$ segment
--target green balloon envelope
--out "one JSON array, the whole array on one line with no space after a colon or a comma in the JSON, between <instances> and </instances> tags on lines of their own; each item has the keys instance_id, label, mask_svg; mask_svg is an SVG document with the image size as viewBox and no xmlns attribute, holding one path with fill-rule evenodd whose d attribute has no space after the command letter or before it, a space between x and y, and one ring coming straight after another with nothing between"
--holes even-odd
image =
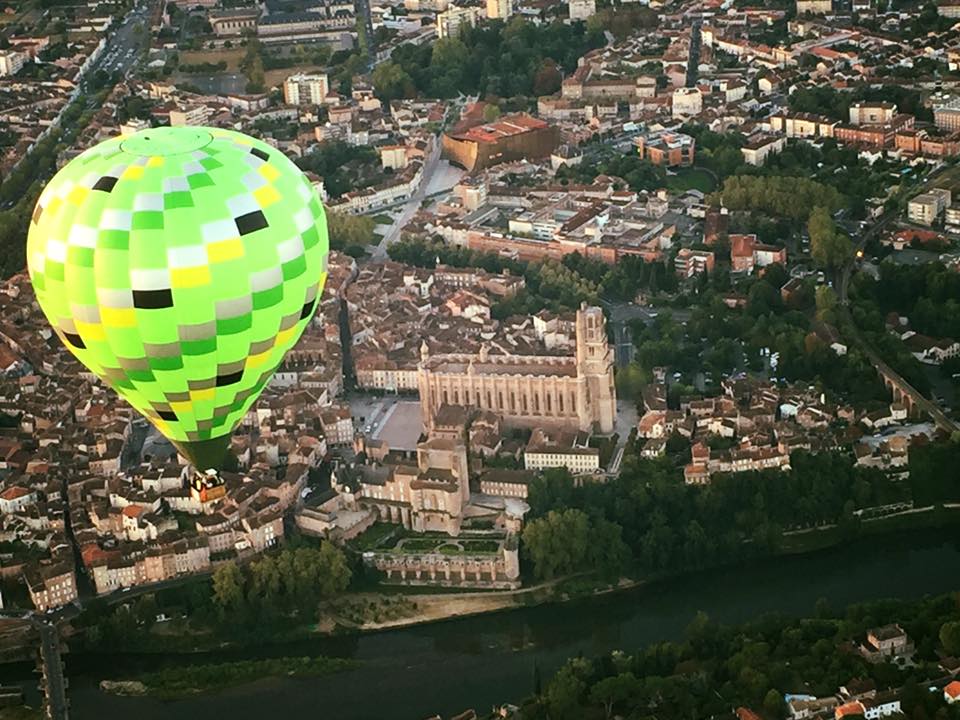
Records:
<instances>
[{"instance_id":1,"label":"green balloon envelope","mask_svg":"<svg viewBox=\"0 0 960 720\"><path fill-rule=\"evenodd\" d=\"M324 210L308 179L282 152L244 134L215 128L156 128L106 141L71 160L45 187L34 210L27 242L28 270L41 308L63 342L78 359L144 415L201 470L222 462L231 432L261 392L314 313L327 273L328 239Z\"/></svg>"}]
</instances>

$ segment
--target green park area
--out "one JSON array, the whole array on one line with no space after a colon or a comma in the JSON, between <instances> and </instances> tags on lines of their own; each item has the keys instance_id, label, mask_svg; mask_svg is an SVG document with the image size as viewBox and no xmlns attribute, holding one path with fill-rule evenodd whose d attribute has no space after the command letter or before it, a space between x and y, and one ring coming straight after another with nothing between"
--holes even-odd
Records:
<instances>
[{"instance_id":1,"label":"green park area","mask_svg":"<svg viewBox=\"0 0 960 720\"><path fill-rule=\"evenodd\" d=\"M454 555L495 554L499 549L499 542L494 539L469 539L459 538L455 540L446 536L438 537L425 537L407 538L398 543L397 550L409 553L438 553L448 555Z\"/></svg>"},{"instance_id":2,"label":"green park area","mask_svg":"<svg viewBox=\"0 0 960 720\"><path fill-rule=\"evenodd\" d=\"M715 176L709 171L702 168L694 167L687 167L679 169L675 174L667 176L667 185L670 190L676 192L684 192L688 190L694 189L706 194L712 192L716 189L716 185Z\"/></svg>"}]
</instances>

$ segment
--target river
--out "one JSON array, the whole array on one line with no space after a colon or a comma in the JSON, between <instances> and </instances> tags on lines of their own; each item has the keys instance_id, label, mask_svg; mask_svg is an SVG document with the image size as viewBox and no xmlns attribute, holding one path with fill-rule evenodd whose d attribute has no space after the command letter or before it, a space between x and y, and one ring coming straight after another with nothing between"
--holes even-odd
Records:
<instances>
[{"instance_id":1,"label":"river","mask_svg":"<svg viewBox=\"0 0 960 720\"><path fill-rule=\"evenodd\" d=\"M354 658L362 663L358 669L317 679L269 679L212 695L165 703L151 698L115 697L99 692L96 682L134 667L155 668L175 662L177 658L137 655L65 656L70 679L71 715L75 720L134 717L138 720L208 720L213 717L229 717L233 720L260 720L271 717L321 717L325 720L361 720L388 715L399 720L420 720L438 713L446 716L471 707L484 712L497 703L518 700L531 693L534 663L539 663L544 680L569 656L603 654L615 649L631 650L654 641L678 638L699 609L723 623L738 623L769 611L796 615L812 613L817 598L826 598L837 609L851 603L888 597L912 598L960 589L960 529L950 529L873 538L810 555L781 558L718 571L704 572L622 592L564 604L548 605L391 631L271 647L262 654L323 654Z\"/></svg>"}]
</instances>

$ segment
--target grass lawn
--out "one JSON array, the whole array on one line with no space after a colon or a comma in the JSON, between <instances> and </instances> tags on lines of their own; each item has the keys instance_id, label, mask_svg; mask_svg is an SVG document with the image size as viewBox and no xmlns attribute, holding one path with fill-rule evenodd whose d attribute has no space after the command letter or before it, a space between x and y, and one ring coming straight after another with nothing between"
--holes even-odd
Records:
<instances>
[{"instance_id":1,"label":"grass lawn","mask_svg":"<svg viewBox=\"0 0 960 720\"><path fill-rule=\"evenodd\" d=\"M392 225L394 221L390 215L383 213L371 217L376 225Z\"/></svg>"},{"instance_id":2,"label":"grass lawn","mask_svg":"<svg viewBox=\"0 0 960 720\"><path fill-rule=\"evenodd\" d=\"M694 167L686 167L678 170L675 175L668 176L667 181L668 188L676 192L683 192L690 189L695 189L704 193L708 193L714 191L716 187L713 177L706 171L702 169Z\"/></svg>"},{"instance_id":3,"label":"grass lawn","mask_svg":"<svg viewBox=\"0 0 960 720\"><path fill-rule=\"evenodd\" d=\"M431 538L422 538L417 537L405 539L401 549L406 552L432 552L436 551L437 547L442 544L442 541Z\"/></svg>"},{"instance_id":4,"label":"grass lawn","mask_svg":"<svg viewBox=\"0 0 960 720\"><path fill-rule=\"evenodd\" d=\"M399 526L386 523L376 523L358 536L350 541L350 545L361 551L371 550L376 548L388 538L394 535L400 535L402 530ZM392 547L395 543L395 541L389 545Z\"/></svg>"}]
</instances>

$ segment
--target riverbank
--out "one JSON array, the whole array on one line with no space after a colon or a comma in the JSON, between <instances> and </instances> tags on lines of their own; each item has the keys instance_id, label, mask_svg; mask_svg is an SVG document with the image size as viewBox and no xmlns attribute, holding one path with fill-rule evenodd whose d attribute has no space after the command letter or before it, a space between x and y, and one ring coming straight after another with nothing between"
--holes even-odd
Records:
<instances>
[{"instance_id":1,"label":"riverbank","mask_svg":"<svg viewBox=\"0 0 960 720\"><path fill-rule=\"evenodd\" d=\"M385 586L382 592L349 593L323 605L316 623L294 627L275 633L266 639L224 638L206 629L193 627L189 622L167 624L149 636L149 642L139 642L128 650L145 653L195 655L221 650L241 650L266 643L275 645L397 630L548 605L560 605L587 598L623 593L648 584L654 585L677 580L707 569L644 577L626 576L613 583L586 575L561 578L514 590L473 591L466 593L451 591L431 592L418 588ZM851 531L834 525L785 533L778 554L737 564L712 568L719 571L739 569L780 557L794 557L814 554L869 538L880 538L897 533L960 528L960 508L935 507L862 521L853 538L845 534ZM103 652L126 651L125 647L110 647Z\"/></svg>"},{"instance_id":2,"label":"riverbank","mask_svg":"<svg viewBox=\"0 0 960 720\"><path fill-rule=\"evenodd\" d=\"M323 615L323 619L319 625L328 627L333 624L340 628L347 628L360 632L370 632L401 628L554 603L562 603L582 596L606 594L637 587L647 581L622 577L617 583L603 582L580 575L557 579L514 590L497 590L465 593L423 594L402 596L407 602L407 612L390 618L350 622L339 607ZM349 605L382 602L383 595L368 593L350 597Z\"/></svg>"},{"instance_id":3,"label":"riverbank","mask_svg":"<svg viewBox=\"0 0 960 720\"><path fill-rule=\"evenodd\" d=\"M860 521L854 537L845 536L845 529L837 525L831 525L784 533L780 555L796 555L823 550L862 538L885 535L913 530L928 530L960 526L960 506L951 505L947 506L932 506L904 511L878 518L867 518Z\"/></svg>"},{"instance_id":4,"label":"riverbank","mask_svg":"<svg viewBox=\"0 0 960 720\"><path fill-rule=\"evenodd\" d=\"M360 633L403 628L473 616L496 613L520 608L559 603L632 590L647 584L680 579L691 572L680 572L645 578L624 577L613 583L592 579L588 576L567 577L514 590L413 596L417 610L401 617L357 623L351 628ZM861 521L855 535L851 538L842 527L834 525L805 529L784 534L782 547L771 558L802 555L827 550L865 538L915 530L932 530L955 527L960 529L960 505L928 507ZM345 627L340 618L339 627Z\"/></svg>"},{"instance_id":5,"label":"riverbank","mask_svg":"<svg viewBox=\"0 0 960 720\"><path fill-rule=\"evenodd\" d=\"M628 590L581 597L568 602L543 604L402 628L315 637L285 644L213 651L204 656L143 653L72 653L66 656L73 714L78 718L135 716L138 720L205 720L226 715L234 720L260 720L265 716L311 716L322 706L326 720L368 720L388 710L394 718L447 716L471 707L479 710L530 695L538 672L546 679L571 656L593 657L681 637L699 610L714 620L731 626L771 613L801 617L810 615L823 599L831 609L891 597L907 599L956 590L960 565L960 531L953 526L947 530L910 531L884 537L868 537L824 551L773 558L661 580ZM320 655L360 661L359 669L311 679L279 678L167 702L149 696L121 697L100 692L99 680L197 663L214 663L244 659L303 655ZM23 672L6 678L35 686L33 674Z\"/></svg>"}]
</instances>

